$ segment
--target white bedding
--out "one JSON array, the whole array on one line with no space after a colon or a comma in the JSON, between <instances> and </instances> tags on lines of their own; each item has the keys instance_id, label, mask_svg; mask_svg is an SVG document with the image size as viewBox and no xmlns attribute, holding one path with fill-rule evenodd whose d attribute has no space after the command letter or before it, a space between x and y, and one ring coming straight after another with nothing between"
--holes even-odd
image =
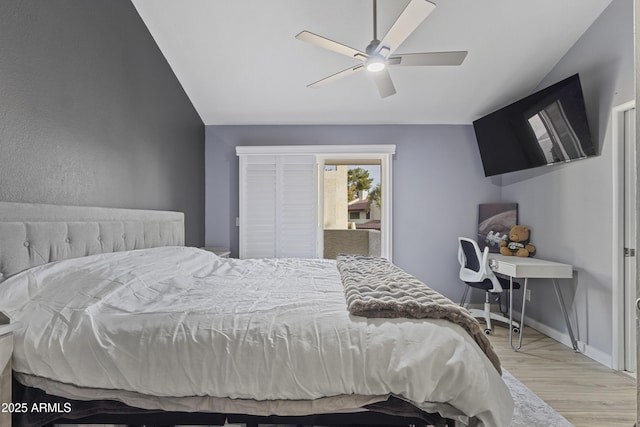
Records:
<instances>
[{"instance_id":1,"label":"white bedding","mask_svg":"<svg viewBox=\"0 0 640 427\"><path fill-rule=\"evenodd\" d=\"M206 396L261 400L311 400L329 396L352 395L375 396L393 394L429 411L440 409L444 416L462 419L459 414L478 418L485 426L508 426L513 410L512 397L497 371L463 329L445 320L367 319L348 315L343 289L334 260L273 259L241 260L220 258L209 252L187 247L165 247L76 258L33 268L0 283L0 310L24 324L15 335L14 371L86 388L126 390L144 395L172 397Z\"/></svg>"}]
</instances>

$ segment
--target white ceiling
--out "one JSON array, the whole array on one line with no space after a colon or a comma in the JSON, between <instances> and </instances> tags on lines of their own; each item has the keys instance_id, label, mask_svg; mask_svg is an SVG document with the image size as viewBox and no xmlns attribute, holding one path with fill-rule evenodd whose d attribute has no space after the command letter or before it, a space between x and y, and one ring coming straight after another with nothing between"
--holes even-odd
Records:
<instances>
[{"instance_id":1,"label":"white ceiling","mask_svg":"<svg viewBox=\"0 0 640 427\"><path fill-rule=\"evenodd\" d=\"M300 31L307 30L361 50L371 41L373 34L372 0L132 0L135 6L206 125L231 124L466 124L531 92L608 5L612 0L433 0L438 7L398 49L395 53L466 50L470 53L460 67L394 67L390 71L398 94L381 99L373 82L365 71L313 90L305 86L360 62L295 39ZM378 0L378 39L382 37L410 0Z\"/></svg>"}]
</instances>

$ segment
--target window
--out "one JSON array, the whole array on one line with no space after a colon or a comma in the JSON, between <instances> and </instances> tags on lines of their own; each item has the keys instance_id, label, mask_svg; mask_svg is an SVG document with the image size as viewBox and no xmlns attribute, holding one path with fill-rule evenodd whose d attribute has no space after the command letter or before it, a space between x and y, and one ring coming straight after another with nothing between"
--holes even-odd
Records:
<instances>
[{"instance_id":1,"label":"window","mask_svg":"<svg viewBox=\"0 0 640 427\"><path fill-rule=\"evenodd\" d=\"M380 256L391 260L391 205L391 161L396 145L347 145L333 146L306 145L302 146L273 146L235 147L240 160L240 242L240 258L271 257L295 257L314 258L323 256L324 233L323 220L323 185L322 174L325 170L325 162L329 165L336 165L328 159L340 159L351 164L363 161L375 161L381 165L381 187L388 189L386 196L382 198L381 217ZM360 219L360 212L351 212L349 217L354 214Z\"/></svg>"}]
</instances>

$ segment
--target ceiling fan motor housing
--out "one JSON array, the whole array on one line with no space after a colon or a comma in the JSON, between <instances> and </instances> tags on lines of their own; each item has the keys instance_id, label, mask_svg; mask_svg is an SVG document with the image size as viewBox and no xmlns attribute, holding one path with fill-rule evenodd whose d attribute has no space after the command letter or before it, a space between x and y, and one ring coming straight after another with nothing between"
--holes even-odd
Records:
<instances>
[{"instance_id":1,"label":"ceiling fan motor housing","mask_svg":"<svg viewBox=\"0 0 640 427\"><path fill-rule=\"evenodd\" d=\"M367 55L371 56L376 54L376 51L381 41L373 39L370 43L366 48L365 51Z\"/></svg>"}]
</instances>

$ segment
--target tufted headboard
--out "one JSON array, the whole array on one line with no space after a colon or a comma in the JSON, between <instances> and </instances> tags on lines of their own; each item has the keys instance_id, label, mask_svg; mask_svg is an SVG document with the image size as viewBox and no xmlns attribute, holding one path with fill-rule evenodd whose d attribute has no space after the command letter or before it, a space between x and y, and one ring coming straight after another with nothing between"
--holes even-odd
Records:
<instances>
[{"instance_id":1,"label":"tufted headboard","mask_svg":"<svg viewBox=\"0 0 640 427\"><path fill-rule=\"evenodd\" d=\"M163 246L184 246L184 214L180 212L53 205L4 202L0 202L0 282L11 276L29 268L50 262L96 254Z\"/></svg>"}]
</instances>

